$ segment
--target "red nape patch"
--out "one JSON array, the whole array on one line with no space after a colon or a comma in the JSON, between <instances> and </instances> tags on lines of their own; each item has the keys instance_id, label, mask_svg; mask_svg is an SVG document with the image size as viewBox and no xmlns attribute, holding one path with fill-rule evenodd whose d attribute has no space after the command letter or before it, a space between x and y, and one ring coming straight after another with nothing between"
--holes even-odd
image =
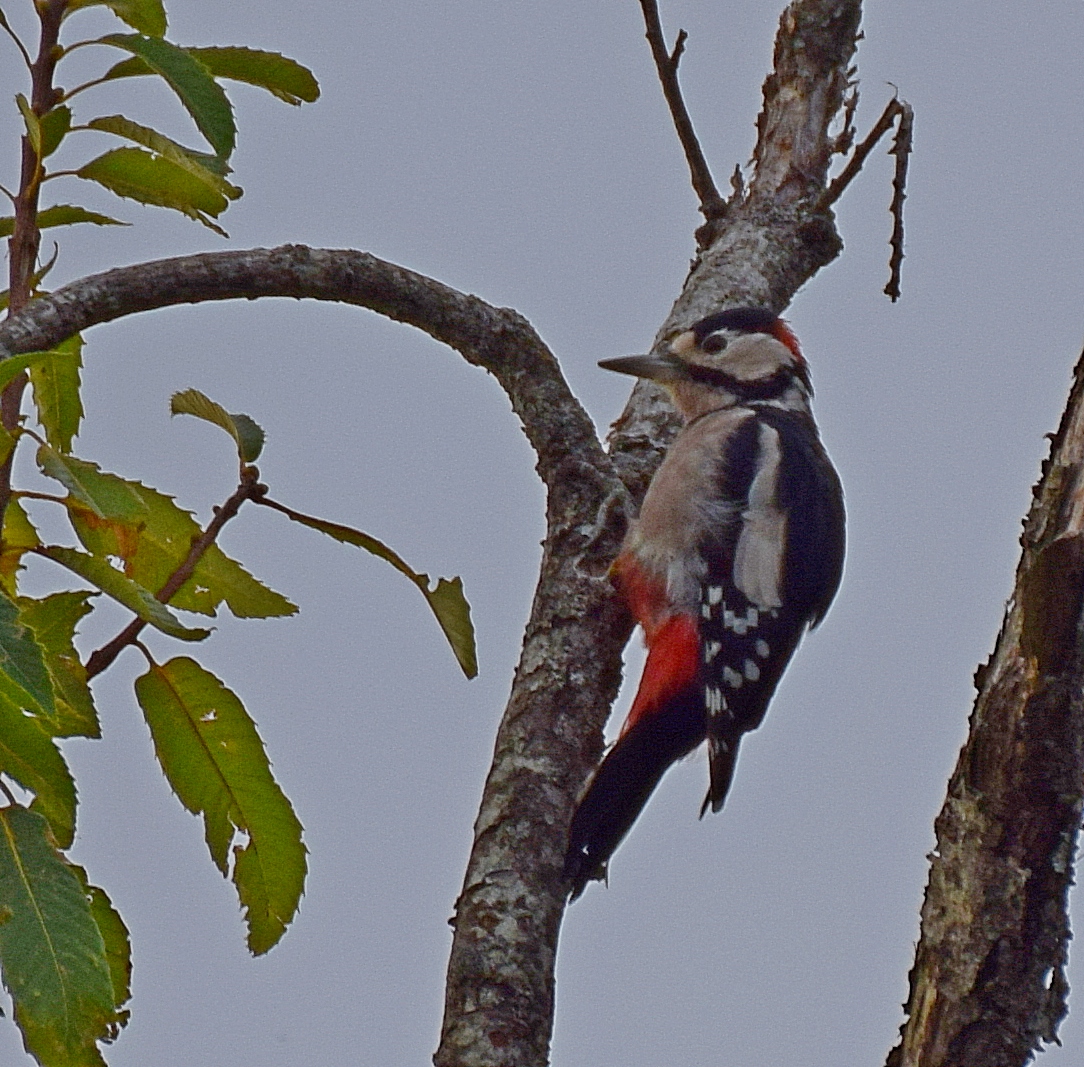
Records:
<instances>
[{"instance_id":1,"label":"red nape patch","mask_svg":"<svg viewBox=\"0 0 1084 1067\"><path fill-rule=\"evenodd\" d=\"M659 625L649 643L648 657L636 697L622 729L622 735L643 718L657 711L671 699L697 679L699 659L699 638L696 619L690 615L672 615Z\"/></svg>"},{"instance_id":2,"label":"red nape patch","mask_svg":"<svg viewBox=\"0 0 1084 1067\"><path fill-rule=\"evenodd\" d=\"M797 337L786 322L781 318L776 320L772 330L773 336L788 348L801 363L805 363Z\"/></svg>"}]
</instances>

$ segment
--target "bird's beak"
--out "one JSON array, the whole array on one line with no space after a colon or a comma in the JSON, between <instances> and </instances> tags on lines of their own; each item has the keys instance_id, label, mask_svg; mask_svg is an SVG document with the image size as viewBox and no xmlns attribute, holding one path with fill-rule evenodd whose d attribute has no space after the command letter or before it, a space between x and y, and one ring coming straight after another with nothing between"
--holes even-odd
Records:
<instances>
[{"instance_id":1,"label":"bird's beak","mask_svg":"<svg viewBox=\"0 0 1084 1067\"><path fill-rule=\"evenodd\" d=\"M604 369L648 379L658 383L672 382L685 377L684 366L680 360L668 355L635 355L599 361L598 365Z\"/></svg>"}]
</instances>

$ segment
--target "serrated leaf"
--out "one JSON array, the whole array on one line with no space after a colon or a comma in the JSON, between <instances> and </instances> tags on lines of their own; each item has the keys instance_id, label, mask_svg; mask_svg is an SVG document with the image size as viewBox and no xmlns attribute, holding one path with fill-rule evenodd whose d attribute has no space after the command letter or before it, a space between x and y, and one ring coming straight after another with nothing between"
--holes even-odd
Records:
<instances>
[{"instance_id":1,"label":"serrated leaf","mask_svg":"<svg viewBox=\"0 0 1084 1067\"><path fill-rule=\"evenodd\" d=\"M80 393L82 337L76 334L57 345L52 351L54 358L32 363L28 369L38 419L50 444L62 452L69 452L73 438L77 435L83 412Z\"/></svg>"},{"instance_id":2,"label":"serrated leaf","mask_svg":"<svg viewBox=\"0 0 1084 1067\"><path fill-rule=\"evenodd\" d=\"M73 205L56 205L39 211L37 218L38 229L85 223L100 225L108 225L127 226L131 224ZM14 231L14 216L0 217L0 238L11 236Z\"/></svg>"},{"instance_id":3,"label":"serrated leaf","mask_svg":"<svg viewBox=\"0 0 1084 1067\"><path fill-rule=\"evenodd\" d=\"M54 716L56 710L51 679L45 664L44 652L34 632L21 618L17 604L4 593L0 593L0 686L8 697L22 708L36 715Z\"/></svg>"},{"instance_id":4,"label":"serrated leaf","mask_svg":"<svg viewBox=\"0 0 1084 1067\"><path fill-rule=\"evenodd\" d=\"M218 426L227 432L234 440L237 446L240 463L245 464L255 462L262 450L265 439L264 431L255 421L245 414L232 414L198 390L190 389L172 394L170 405L171 415L188 414Z\"/></svg>"},{"instance_id":5,"label":"serrated leaf","mask_svg":"<svg viewBox=\"0 0 1084 1067\"><path fill-rule=\"evenodd\" d=\"M128 527L102 520L69 506L69 513L76 532L83 544L92 554L103 557L118 557L124 561L126 575L148 590L159 591L187 556L193 542L202 531L190 512L180 508L172 498L138 482L128 480L125 484L138 496L145 510L138 527ZM213 616L224 601L234 615L242 618L287 616L296 613L297 607L286 598L261 583L213 543L197 564L192 576L169 601L172 607Z\"/></svg>"},{"instance_id":6,"label":"serrated leaf","mask_svg":"<svg viewBox=\"0 0 1084 1067\"><path fill-rule=\"evenodd\" d=\"M86 675L86 670L72 642L80 620L91 611L91 593L83 591L64 591L39 599L22 598L19 602L20 620L32 629L43 652L44 662L52 683L57 711L47 725L53 737L81 736L98 739L101 735L100 726Z\"/></svg>"},{"instance_id":7,"label":"serrated leaf","mask_svg":"<svg viewBox=\"0 0 1084 1067\"><path fill-rule=\"evenodd\" d=\"M470 606L465 597L461 578L457 576L450 580L439 578L434 589L423 591L466 677L474 678L478 671L475 637L470 612Z\"/></svg>"},{"instance_id":8,"label":"serrated leaf","mask_svg":"<svg viewBox=\"0 0 1084 1067\"><path fill-rule=\"evenodd\" d=\"M225 211L230 201L202 178L168 159L134 148L116 148L92 160L76 172L78 176L98 183L117 195L155 206L165 207L182 213L224 236L226 232L210 220Z\"/></svg>"},{"instance_id":9,"label":"serrated leaf","mask_svg":"<svg viewBox=\"0 0 1084 1067\"><path fill-rule=\"evenodd\" d=\"M41 542L20 501L14 497L9 503L4 515L2 540L0 538L0 584L11 597L16 593L17 575L22 566L21 561L25 552L39 546Z\"/></svg>"},{"instance_id":10,"label":"serrated leaf","mask_svg":"<svg viewBox=\"0 0 1084 1067\"><path fill-rule=\"evenodd\" d=\"M438 579L436 587L430 590L430 576L415 571L395 552L377 539L353 528L300 513L277 502L264 500L264 504L284 513L292 520L323 533L341 542L357 546L385 560L411 580L419 588L434 614L466 677L473 678L477 673L476 645L469 604L463 595L461 578L457 577L450 580Z\"/></svg>"},{"instance_id":11,"label":"serrated leaf","mask_svg":"<svg viewBox=\"0 0 1084 1067\"><path fill-rule=\"evenodd\" d=\"M45 545L35 551L69 569L132 611L144 621L170 636L189 641L199 641L209 636L210 630L186 627L145 589L115 569L104 559L61 546Z\"/></svg>"},{"instance_id":12,"label":"serrated leaf","mask_svg":"<svg viewBox=\"0 0 1084 1067\"><path fill-rule=\"evenodd\" d=\"M17 106L23 118L26 135L39 161L42 159L42 147L43 139L40 120L33 110L29 102L24 94L20 93L16 95Z\"/></svg>"},{"instance_id":13,"label":"serrated leaf","mask_svg":"<svg viewBox=\"0 0 1084 1067\"><path fill-rule=\"evenodd\" d=\"M97 464L60 453L48 445L43 445L38 448L37 461L43 474L60 482L74 498L101 519L114 520L134 526L146 518L147 508L140 495L127 480L100 469Z\"/></svg>"},{"instance_id":14,"label":"serrated leaf","mask_svg":"<svg viewBox=\"0 0 1084 1067\"><path fill-rule=\"evenodd\" d=\"M70 129L72 116L70 108L65 105L58 105L40 117L40 123L42 138L42 158L46 158L56 150Z\"/></svg>"},{"instance_id":15,"label":"serrated leaf","mask_svg":"<svg viewBox=\"0 0 1084 1067\"><path fill-rule=\"evenodd\" d=\"M241 47L208 47L185 49L205 66L213 76L239 81L261 87L287 103L299 105L303 102L314 102L320 95L318 82L310 70L294 60L277 53Z\"/></svg>"},{"instance_id":16,"label":"serrated leaf","mask_svg":"<svg viewBox=\"0 0 1084 1067\"><path fill-rule=\"evenodd\" d=\"M13 998L15 1019L23 1034L26 1047L44 1067L105 1067L96 1043L114 1038L121 1020L115 1009L115 993L104 942L82 881L50 844L45 823L37 814L20 807L0 808L0 910L7 918L0 926L0 950L4 983Z\"/></svg>"},{"instance_id":17,"label":"serrated leaf","mask_svg":"<svg viewBox=\"0 0 1084 1067\"><path fill-rule=\"evenodd\" d=\"M71 845L74 836L76 801L75 785L70 772L57 746L37 719L24 713L23 708L0 690L0 770L36 796L32 807L46 818L59 847L66 848Z\"/></svg>"},{"instance_id":18,"label":"serrated leaf","mask_svg":"<svg viewBox=\"0 0 1084 1067\"><path fill-rule=\"evenodd\" d=\"M73 11L90 6L107 6L123 21L137 31L152 37L163 37L167 28L167 19L162 0L68 0L65 17Z\"/></svg>"},{"instance_id":19,"label":"serrated leaf","mask_svg":"<svg viewBox=\"0 0 1084 1067\"><path fill-rule=\"evenodd\" d=\"M227 199L238 199L242 194L242 190L224 179L224 172L229 169L218 157L188 149L162 134L119 115L95 118L87 124L89 128L110 133L133 141L168 159L206 183Z\"/></svg>"},{"instance_id":20,"label":"serrated leaf","mask_svg":"<svg viewBox=\"0 0 1084 1067\"><path fill-rule=\"evenodd\" d=\"M118 1009L131 998L131 975L132 971L130 935L128 928L103 889L88 883L85 873L81 868L77 868L90 900L91 913L103 938L106 951L106 956L114 991L114 1004ZM128 1012L119 1012L117 1022L121 1027L128 1022Z\"/></svg>"},{"instance_id":21,"label":"serrated leaf","mask_svg":"<svg viewBox=\"0 0 1084 1067\"><path fill-rule=\"evenodd\" d=\"M247 834L247 844L235 846L233 877L249 929L248 946L257 955L276 945L295 913L303 890L307 864L301 824L274 777L256 727L237 696L212 674L188 657L178 657L161 666L155 664L135 682L137 697L146 717L163 771L185 808L204 817L205 838L213 860L224 875L228 872L229 848L238 833Z\"/></svg>"},{"instance_id":22,"label":"serrated leaf","mask_svg":"<svg viewBox=\"0 0 1084 1067\"><path fill-rule=\"evenodd\" d=\"M228 159L235 147L236 129L231 106L225 94L204 65L183 49L158 37L114 34L101 38L101 42L129 52L141 58L171 86L192 118L219 158Z\"/></svg>"}]
</instances>

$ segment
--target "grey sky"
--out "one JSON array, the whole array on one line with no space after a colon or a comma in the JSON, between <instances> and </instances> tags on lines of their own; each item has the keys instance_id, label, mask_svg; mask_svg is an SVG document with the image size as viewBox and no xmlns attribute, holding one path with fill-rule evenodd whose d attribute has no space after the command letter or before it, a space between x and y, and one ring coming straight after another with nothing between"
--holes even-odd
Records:
<instances>
[{"instance_id":1,"label":"grey sky","mask_svg":"<svg viewBox=\"0 0 1084 1067\"><path fill-rule=\"evenodd\" d=\"M890 167L880 150L838 209L847 252L801 292L788 314L812 366L819 424L847 489L851 546L843 588L826 622L800 649L761 731L747 739L725 812L696 821L707 770L700 756L673 770L613 862L609 889L592 885L564 921L553 1059L559 1067L745 1064L857 1067L881 1063L899 1024L936 813L966 725L974 666L989 653L1015 566L1019 525L1082 344L1083 239L1080 0L995 8L975 0L868 3L859 62L866 129L896 85L917 113L901 303L885 299ZM371 531L430 574L462 574L478 628L481 677L465 683L415 590L383 564L263 513L241 516L223 546L302 607L299 619L247 625L225 616L201 655L254 712L280 778L306 827L312 870L298 922L267 959L249 960L234 896L207 859L199 822L183 812L158 772L130 688L141 662L131 653L95 684L106 740L66 745L83 793L76 857L109 892L133 931L136 973L133 1022L107 1056L114 1067L426 1065L437 1041L451 912L470 844L471 826L535 580L543 503L529 450L497 385L433 342L357 309L272 302L172 310L90 332L82 455L171 493L204 516L231 491L230 447L215 429L167 417L170 393L195 386L267 428L262 475L281 501ZM133 229L65 233L53 284L122 263L198 250L296 242L368 250L527 315L551 346L600 428L617 416L629 383L596 369L596 359L643 350L681 288L698 216L633 2L249 3L172 0L170 37L181 44L245 44L289 53L316 71L321 102L294 111L254 90L234 89L240 130L235 177L246 194L224 217L229 243L187 221L57 182L56 199L119 214ZM720 184L748 156L781 0L710 3L664 3L667 30L691 33L682 70L691 111ZM82 118L122 110L197 142L169 95L138 82L87 100ZM1043 1067L1080 1064L1084 1042L1079 1005ZM9 102L0 114L1 182L14 183L16 114ZM0 1020L0 1063L28 1063L11 1023ZM0 42L5 100L21 89L13 50ZM117 628L120 612L86 635L88 649ZM7 0L5 13L24 26L23 0ZM88 12L73 27L113 26Z\"/></svg>"}]
</instances>

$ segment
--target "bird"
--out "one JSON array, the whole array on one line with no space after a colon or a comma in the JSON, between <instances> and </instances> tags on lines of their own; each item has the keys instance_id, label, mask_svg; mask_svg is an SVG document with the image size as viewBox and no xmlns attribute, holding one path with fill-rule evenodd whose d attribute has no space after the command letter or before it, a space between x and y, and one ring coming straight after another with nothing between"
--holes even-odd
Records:
<instances>
[{"instance_id":1,"label":"bird","mask_svg":"<svg viewBox=\"0 0 1084 1067\"><path fill-rule=\"evenodd\" d=\"M764 307L735 307L709 315L670 338L659 353L601 360L601 368L650 380L666 389L684 421L651 482L609 573L643 632L648 654L638 690L619 737L593 775L572 816L563 871L571 903L591 880L605 880L609 861L668 768L707 741L709 785L700 813L721 810L731 784L741 738L761 724L777 685L803 635L823 620L842 580L846 515L840 480L822 444L811 410L813 391L807 363L789 323Z\"/></svg>"}]
</instances>

